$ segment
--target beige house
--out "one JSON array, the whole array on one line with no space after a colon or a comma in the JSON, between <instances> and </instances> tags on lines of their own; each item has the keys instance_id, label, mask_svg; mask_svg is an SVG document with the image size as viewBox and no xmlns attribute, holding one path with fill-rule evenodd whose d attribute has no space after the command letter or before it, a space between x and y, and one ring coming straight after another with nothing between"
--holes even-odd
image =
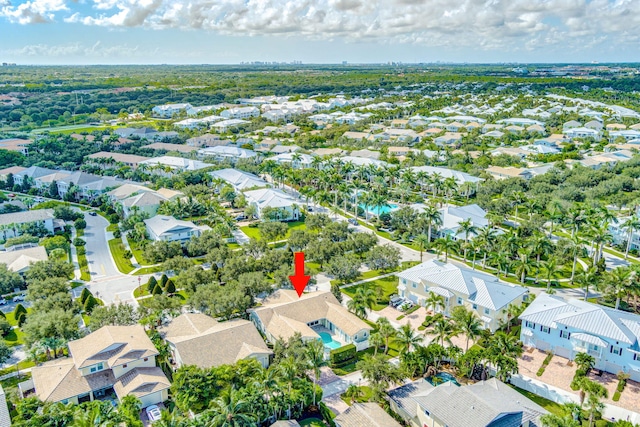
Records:
<instances>
[{"instance_id":1,"label":"beige house","mask_svg":"<svg viewBox=\"0 0 640 427\"><path fill-rule=\"evenodd\" d=\"M0 251L0 264L6 264L9 270L22 274L29 270L32 264L39 261L44 261L48 259L48 256L46 250L43 246L36 246L34 247L9 251Z\"/></svg>"},{"instance_id":2,"label":"beige house","mask_svg":"<svg viewBox=\"0 0 640 427\"><path fill-rule=\"evenodd\" d=\"M140 324L133 326L105 326L82 338L68 343L70 357L57 359L32 368L32 379L18 385L24 398L30 389L43 401L69 403L79 403L108 397L114 394L120 399L127 395L135 395L141 402L144 407L167 400L170 383L160 368L156 367L155 358L159 353Z\"/></svg>"},{"instance_id":3,"label":"beige house","mask_svg":"<svg viewBox=\"0 0 640 427\"><path fill-rule=\"evenodd\" d=\"M512 304L520 305L527 300L528 288L516 285L501 282L494 276L465 267L461 267L435 260L430 260L396 274L399 278L398 292L400 296L425 307L427 297L432 293L442 296L444 305L437 307L436 311L442 313L446 316L450 316L453 308L457 306L464 306L475 314L482 322L484 329L488 329L494 332L507 320L507 307Z\"/></svg>"},{"instance_id":4,"label":"beige house","mask_svg":"<svg viewBox=\"0 0 640 427\"><path fill-rule=\"evenodd\" d=\"M372 329L369 325L342 306L331 292L327 291L304 294L299 298L295 291L281 289L265 300L262 306L249 310L250 318L271 343L275 342L278 338L287 339L299 332L305 341L322 339L327 350L338 348L346 344L354 343L358 351L369 348L369 336Z\"/></svg>"},{"instance_id":5,"label":"beige house","mask_svg":"<svg viewBox=\"0 0 640 427\"><path fill-rule=\"evenodd\" d=\"M499 180L511 178L520 178L528 180L532 178L532 173L527 169L523 168L519 168L511 166L506 167L494 166L486 168L486 172L496 179Z\"/></svg>"},{"instance_id":6,"label":"beige house","mask_svg":"<svg viewBox=\"0 0 640 427\"><path fill-rule=\"evenodd\" d=\"M122 165L131 167L135 169L138 167L139 163L149 159L149 157L129 154L102 151L86 156L86 159L90 162L100 164L104 168L116 168ZM109 159L111 159L112 164L108 164ZM105 159L106 161L101 161L97 159Z\"/></svg>"},{"instance_id":7,"label":"beige house","mask_svg":"<svg viewBox=\"0 0 640 427\"><path fill-rule=\"evenodd\" d=\"M225 364L233 364L242 359L254 358L260 362L263 367L268 367L273 352L268 348L253 323L241 319L224 322L219 322L211 317L204 314L194 313L186 313L175 318L161 332L164 338L168 342L176 368L186 365L193 365L203 368L208 368Z\"/></svg>"},{"instance_id":8,"label":"beige house","mask_svg":"<svg viewBox=\"0 0 640 427\"><path fill-rule=\"evenodd\" d=\"M337 427L401 427L401 425L376 403L366 402L368 403L355 403L342 413L335 418L334 421Z\"/></svg>"}]
</instances>

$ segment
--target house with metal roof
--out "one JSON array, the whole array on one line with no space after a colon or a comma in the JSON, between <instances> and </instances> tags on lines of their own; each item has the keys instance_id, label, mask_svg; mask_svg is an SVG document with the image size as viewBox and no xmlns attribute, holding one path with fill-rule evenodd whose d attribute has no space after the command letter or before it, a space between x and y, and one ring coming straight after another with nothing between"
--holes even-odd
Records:
<instances>
[{"instance_id":1,"label":"house with metal roof","mask_svg":"<svg viewBox=\"0 0 640 427\"><path fill-rule=\"evenodd\" d=\"M548 411L495 378L466 386L458 386L449 381L435 387L422 379L399 387L388 392L391 408L412 426L417 427L427 426L440 427L528 427L541 426L540 417L548 413Z\"/></svg>"},{"instance_id":2,"label":"house with metal roof","mask_svg":"<svg viewBox=\"0 0 640 427\"><path fill-rule=\"evenodd\" d=\"M258 218L263 218L264 209L276 209L280 212L279 221L295 221L299 219L300 215L299 207L302 203L302 201L278 189L263 188L244 192L248 204L256 207L257 215Z\"/></svg>"},{"instance_id":3,"label":"house with metal roof","mask_svg":"<svg viewBox=\"0 0 640 427\"><path fill-rule=\"evenodd\" d=\"M369 402L364 403L355 403L333 420L337 427L361 427L365 426L370 427L401 427L401 425L395 420L383 409L377 403Z\"/></svg>"},{"instance_id":4,"label":"house with metal roof","mask_svg":"<svg viewBox=\"0 0 640 427\"><path fill-rule=\"evenodd\" d=\"M218 170L209 173L212 177L220 179L226 182L239 191L248 190L254 188L262 188L270 186L267 182L258 176L250 173L230 168Z\"/></svg>"},{"instance_id":5,"label":"house with metal roof","mask_svg":"<svg viewBox=\"0 0 640 427\"><path fill-rule=\"evenodd\" d=\"M527 346L550 351L559 356L573 360L578 353L587 353L595 358L595 368L615 374L621 371L629 374L632 380L640 381L640 315L625 312L575 299L566 300L558 296L541 293L519 317L522 323L520 340Z\"/></svg>"},{"instance_id":6,"label":"house with metal roof","mask_svg":"<svg viewBox=\"0 0 640 427\"><path fill-rule=\"evenodd\" d=\"M464 267L442 262L438 260L430 260L398 273L399 282L397 287L399 295L423 306L430 292L443 296L444 305L437 308L437 312L441 312L446 316L450 315L455 306L464 306L475 314L482 322L484 329L488 329L494 332L507 320L507 307L512 304L520 305L527 300L529 289L522 286L501 282L494 276Z\"/></svg>"},{"instance_id":7,"label":"house with metal roof","mask_svg":"<svg viewBox=\"0 0 640 427\"><path fill-rule=\"evenodd\" d=\"M32 379L19 384L20 393L24 397L32 391L41 401L69 403L80 403L104 398L114 394L120 399L127 395L132 395L140 399L143 407L167 400L170 383L160 368L156 366L155 358L159 353L140 324L132 326L105 326L82 338L68 342L69 357L56 359L39 365L32 368Z\"/></svg>"},{"instance_id":8,"label":"house with metal roof","mask_svg":"<svg viewBox=\"0 0 640 427\"><path fill-rule=\"evenodd\" d=\"M205 231L210 230L210 227L206 225L200 226L195 225L193 222L189 221L178 220L171 216L160 215L155 216L144 220L145 226L151 240L160 241L185 241L189 240L193 237L199 237Z\"/></svg>"}]
</instances>

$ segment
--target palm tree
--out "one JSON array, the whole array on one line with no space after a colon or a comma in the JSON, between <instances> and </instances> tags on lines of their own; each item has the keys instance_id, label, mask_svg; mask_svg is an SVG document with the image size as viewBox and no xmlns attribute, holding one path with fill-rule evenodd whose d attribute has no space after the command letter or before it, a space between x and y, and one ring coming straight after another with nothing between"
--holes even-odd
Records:
<instances>
[{"instance_id":1,"label":"palm tree","mask_svg":"<svg viewBox=\"0 0 640 427\"><path fill-rule=\"evenodd\" d=\"M386 317L380 316L376 321L376 328L378 329L378 333L384 339L385 349L384 354L386 354L389 348L389 342L391 338L395 336L397 332Z\"/></svg>"},{"instance_id":2,"label":"palm tree","mask_svg":"<svg viewBox=\"0 0 640 427\"><path fill-rule=\"evenodd\" d=\"M606 397L607 394L606 389L603 388L604 392L603 396L599 396L594 394L590 394L587 400L587 411L589 415L589 427L593 427L595 420L595 416L603 411L605 406L600 400L601 397Z\"/></svg>"},{"instance_id":3,"label":"palm tree","mask_svg":"<svg viewBox=\"0 0 640 427\"><path fill-rule=\"evenodd\" d=\"M455 323L455 327L466 336L465 352L468 351L469 345L469 341L475 339L481 334L482 328L482 323L472 311L468 310L463 306L457 306L452 313L452 317Z\"/></svg>"},{"instance_id":4,"label":"palm tree","mask_svg":"<svg viewBox=\"0 0 640 427\"><path fill-rule=\"evenodd\" d=\"M476 234L478 229L473 223L470 218L465 220L459 223L459 228L464 234L465 238L464 243L465 243L464 250L464 260L466 263L467 257L467 248L466 244L468 243L470 233Z\"/></svg>"},{"instance_id":5,"label":"palm tree","mask_svg":"<svg viewBox=\"0 0 640 427\"><path fill-rule=\"evenodd\" d=\"M427 308L431 308L434 313L436 313L438 308L438 307L442 306L444 309L445 305L445 301L444 297L435 293L430 291L425 301L425 305Z\"/></svg>"},{"instance_id":6,"label":"palm tree","mask_svg":"<svg viewBox=\"0 0 640 427\"><path fill-rule=\"evenodd\" d=\"M619 309L621 297L625 295L627 291L631 286L635 275L629 267L619 267L606 273L604 278L607 292L616 298L615 309Z\"/></svg>"},{"instance_id":7,"label":"palm tree","mask_svg":"<svg viewBox=\"0 0 640 427\"><path fill-rule=\"evenodd\" d=\"M441 238L436 241L436 247L440 250L445 252L445 263L449 262L448 261L448 257L450 252L455 250L458 246L458 242L453 239L448 233L444 238Z\"/></svg>"},{"instance_id":8,"label":"palm tree","mask_svg":"<svg viewBox=\"0 0 640 427\"><path fill-rule=\"evenodd\" d=\"M385 344L385 340L383 336L378 332L372 332L369 337L369 345L374 348L374 356L377 355L378 349Z\"/></svg>"},{"instance_id":9,"label":"palm tree","mask_svg":"<svg viewBox=\"0 0 640 427\"><path fill-rule=\"evenodd\" d=\"M482 248L483 254L483 258L482 267L486 269L486 262L487 256L491 250L496 240L497 234L496 230L493 228L488 226L479 229L477 234L476 241L479 241Z\"/></svg>"},{"instance_id":10,"label":"palm tree","mask_svg":"<svg viewBox=\"0 0 640 427\"><path fill-rule=\"evenodd\" d=\"M593 285L597 288L600 278L596 268L593 266L585 270L578 272L576 276L576 281L584 290L584 299L586 302L589 294L589 286Z\"/></svg>"},{"instance_id":11,"label":"palm tree","mask_svg":"<svg viewBox=\"0 0 640 427\"><path fill-rule=\"evenodd\" d=\"M627 230L627 243L625 251L625 260L628 259L628 255L630 248L634 231L640 230L640 220L634 216L631 216L627 221L622 224L623 229Z\"/></svg>"},{"instance_id":12,"label":"palm tree","mask_svg":"<svg viewBox=\"0 0 640 427\"><path fill-rule=\"evenodd\" d=\"M590 370L594 368L595 364L595 358L587 353L581 352L575 355L574 361L577 365L577 369L585 372L586 375Z\"/></svg>"},{"instance_id":13,"label":"palm tree","mask_svg":"<svg viewBox=\"0 0 640 427\"><path fill-rule=\"evenodd\" d=\"M232 389L229 389L218 398L212 401L210 410L213 416L207 427L246 427L255 426L258 422L248 402L241 397L240 392Z\"/></svg>"},{"instance_id":14,"label":"palm tree","mask_svg":"<svg viewBox=\"0 0 640 427\"><path fill-rule=\"evenodd\" d=\"M526 254L520 254L519 259L515 261L515 270L516 274L520 275L520 282L524 284L526 279L526 275L532 271L532 265Z\"/></svg>"},{"instance_id":15,"label":"palm tree","mask_svg":"<svg viewBox=\"0 0 640 427\"><path fill-rule=\"evenodd\" d=\"M318 340L314 340L306 343L305 353L306 359L310 369L313 373L313 405L316 406L316 388L317 380L321 373L320 368L326 365L327 363L324 356L324 346L322 342Z\"/></svg>"},{"instance_id":16,"label":"palm tree","mask_svg":"<svg viewBox=\"0 0 640 427\"><path fill-rule=\"evenodd\" d=\"M401 353L405 354L410 352L412 348L421 343L423 339L423 337L417 334L408 322L406 324L401 326L397 333L395 338L398 343L401 347Z\"/></svg>"},{"instance_id":17,"label":"palm tree","mask_svg":"<svg viewBox=\"0 0 640 427\"><path fill-rule=\"evenodd\" d=\"M556 270L557 266L557 262L555 258L552 258L546 261L542 261L539 266L544 270L545 274L545 278L547 281L547 293L549 293L551 286L551 280L556 277L558 277L558 271Z\"/></svg>"},{"instance_id":18,"label":"palm tree","mask_svg":"<svg viewBox=\"0 0 640 427\"><path fill-rule=\"evenodd\" d=\"M438 209L432 205L428 205L420 215L420 216L427 224L427 238L428 242L431 242L433 228L442 225L442 217Z\"/></svg>"},{"instance_id":19,"label":"palm tree","mask_svg":"<svg viewBox=\"0 0 640 427\"><path fill-rule=\"evenodd\" d=\"M449 320L444 318L440 318L432 325L431 331L436 337L436 339L440 341L440 345L444 347L445 341L452 346L451 338L458 335L458 331L454 326Z\"/></svg>"},{"instance_id":20,"label":"palm tree","mask_svg":"<svg viewBox=\"0 0 640 427\"><path fill-rule=\"evenodd\" d=\"M372 309L377 302L377 300L374 290L366 286L362 286L357 289L352 299L347 302L347 308L357 316L363 319L367 317L367 309Z\"/></svg>"},{"instance_id":21,"label":"palm tree","mask_svg":"<svg viewBox=\"0 0 640 427\"><path fill-rule=\"evenodd\" d=\"M430 241L428 236L424 234L420 234L414 238L414 242L419 245L420 251L420 262L424 261L423 260L423 253L424 249L428 248Z\"/></svg>"}]
</instances>

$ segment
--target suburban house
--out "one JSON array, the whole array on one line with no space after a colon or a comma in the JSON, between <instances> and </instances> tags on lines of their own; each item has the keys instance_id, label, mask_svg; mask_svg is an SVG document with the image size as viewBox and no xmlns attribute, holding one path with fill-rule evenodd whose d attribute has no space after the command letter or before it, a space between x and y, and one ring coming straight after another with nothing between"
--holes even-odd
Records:
<instances>
[{"instance_id":1,"label":"suburban house","mask_svg":"<svg viewBox=\"0 0 640 427\"><path fill-rule=\"evenodd\" d=\"M141 213L145 213L150 217L155 216L159 207L162 203L169 201L169 199L155 191L144 191L124 199L120 203L122 207L124 216L128 217L135 212Z\"/></svg>"},{"instance_id":2,"label":"suburban house","mask_svg":"<svg viewBox=\"0 0 640 427\"><path fill-rule=\"evenodd\" d=\"M460 230L460 223L469 219L472 225L478 229L485 227L490 223L486 218L487 212L475 203L470 205L460 206L449 205L439 210L442 220L442 224L437 230L436 235L443 237L449 234L455 240L463 240L466 238L464 231ZM472 232L468 237L473 238L477 234Z\"/></svg>"},{"instance_id":3,"label":"suburban house","mask_svg":"<svg viewBox=\"0 0 640 427\"><path fill-rule=\"evenodd\" d=\"M147 148L155 150L162 150L168 152L172 152L172 151L181 153L186 154L200 150L197 146L178 144L166 143L160 142L156 142L140 147L143 148Z\"/></svg>"},{"instance_id":4,"label":"suburban house","mask_svg":"<svg viewBox=\"0 0 640 427\"><path fill-rule=\"evenodd\" d=\"M592 138L598 141L601 139L601 132L592 128L582 127L574 127L576 128L571 128L567 130L563 131L564 135L572 139L575 138Z\"/></svg>"},{"instance_id":5,"label":"suburban house","mask_svg":"<svg viewBox=\"0 0 640 427\"><path fill-rule=\"evenodd\" d=\"M28 156L28 146L35 141L13 138L9 139L0 139L0 149L19 152L25 156Z\"/></svg>"},{"instance_id":6,"label":"suburban house","mask_svg":"<svg viewBox=\"0 0 640 427\"><path fill-rule=\"evenodd\" d=\"M459 185L466 183L472 184L476 184L479 182L484 181L484 179L476 177L472 175L462 172L447 168L442 167L430 166L421 166L417 167L411 167L412 171L416 173L425 173L429 176L438 175L443 179L450 178L450 177L454 178Z\"/></svg>"},{"instance_id":7,"label":"suburban house","mask_svg":"<svg viewBox=\"0 0 640 427\"><path fill-rule=\"evenodd\" d=\"M53 234L56 227L54 213L53 209L38 209L26 211L0 214L0 234L5 241L8 238L20 236L24 233L24 228L31 225L40 226L44 227L49 233Z\"/></svg>"},{"instance_id":8,"label":"suburban house","mask_svg":"<svg viewBox=\"0 0 640 427\"><path fill-rule=\"evenodd\" d=\"M372 329L369 325L342 306L331 292L326 291L304 294L299 298L296 291L280 289L263 301L263 305L249 310L250 318L269 342L273 343L279 338L286 340L297 333L301 334L303 340L323 340L327 351L352 343L356 346L358 351L363 350L369 347L369 336Z\"/></svg>"},{"instance_id":9,"label":"suburban house","mask_svg":"<svg viewBox=\"0 0 640 427\"><path fill-rule=\"evenodd\" d=\"M223 322L219 322L213 318L201 313L185 313L171 320L169 324L161 330L161 334L168 344L173 358L173 363L176 368L187 365L193 365L203 368L208 368L225 364L233 364L242 359L255 358L265 368L269 366L270 357L273 353L267 346L253 323L247 320L239 319Z\"/></svg>"},{"instance_id":10,"label":"suburban house","mask_svg":"<svg viewBox=\"0 0 640 427\"><path fill-rule=\"evenodd\" d=\"M101 399L108 399L114 394L120 401L124 396L132 395L140 399L143 408L167 400L170 383L160 368L156 366L155 358L159 353L140 324L131 326L105 326L82 338L68 343L70 357L56 359L32 368L32 379L19 384L20 393L25 398L32 390L39 399L46 402L79 403Z\"/></svg>"},{"instance_id":11,"label":"suburban house","mask_svg":"<svg viewBox=\"0 0 640 427\"><path fill-rule=\"evenodd\" d=\"M623 245L626 249L626 245L629 238L629 230L624 227L624 223L633 218L631 217L628 216L619 218L617 222L610 222L608 226L608 230L612 237L614 244L619 245ZM631 236L631 240L629 248L631 250L635 249L636 250L640 249L640 234L639 230L632 230ZM635 216L633 219L638 219Z\"/></svg>"},{"instance_id":12,"label":"suburban house","mask_svg":"<svg viewBox=\"0 0 640 427\"><path fill-rule=\"evenodd\" d=\"M199 237L205 231L210 230L209 226L196 226L193 222L189 221L178 220L171 216L160 215L155 216L144 220L145 226L151 240L161 241L186 241L194 237Z\"/></svg>"},{"instance_id":13,"label":"suburban house","mask_svg":"<svg viewBox=\"0 0 640 427\"><path fill-rule=\"evenodd\" d=\"M302 204L300 200L278 189L263 188L244 192L248 204L255 206L257 210L257 214L258 218L262 218L264 209L269 208L281 210L282 215L278 220L285 221L295 221L299 219L300 215L299 205Z\"/></svg>"},{"instance_id":14,"label":"suburban house","mask_svg":"<svg viewBox=\"0 0 640 427\"><path fill-rule=\"evenodd\" d=\"M609 142L615 142L618 138L622 138L627 141L628 141L640 138L640 130L630 129L628 130L613 131L609 132Z\"/></svg>"},{"instance_id":15,"label":"suburban house","mask_svg":"<svg viewBox=\"0 0 640 427\"><path fill-rule=\"evenodd\" d=\"M527 427L541 426L540 416L548 414L548 411L496 378L465 386L459 386L449 381L437 386L433 386L423 379L401 386L388 392L391 409L399 415L413 427L496 427L500 426Z\"/></svg>"},{"instance_id":16,"label":"suburban house","mask_svg":"<svg viewBox=\"0 0 640 427\"><path fill-rule=\"evenodd\" d=\"M220 116L226 119L244 119L253 117L257 117L260 115L260 111L258 108L251 106L247 107L231 108L230 109L224 110L220 112Z\"/></svg>"},{"instance_id":17,"label":"suburban house","mask_svg":"<svg viewBox=\"0 0 640 427\"><path fill-rule=\"evenodd\" d=\"M498 180L506 179L511 178L521 178L526 180L531 179L533 175L531 173L528 169L524 168L519 168L511 166L504 167L498 166L491 166L486 168L486 172L494 178Z\"/></svg>"},{"instance_id":18,"label":"suburban house","mask_svg":"<svg viewBox=\"0 0 640 427\"><path fill-rule=\"evenodd\" d=\"M450 263L446 263L433 259L396 274L399 278L398 291L399 295L423 306L430 292L442 296L445 304L436 308L436 312L440 312L449 317L453 308L457 306L464 306L471 311L482 321L484 329L488 329L494 332L507 321L506 309L510 304L520 305L527 300L528 288L516 285L501 282L494 276L464 267L459 267Z\"/></svg>"},{"instance_id":19,"label":"suburban house","mask_svg":"<svg viewBox=\"0 0 640 427\"><path fill-rule=\"evenodd\" d=\"M213 146L215 147L210 147L199 149L197 153L199 157L212 157L217 160L232 159L230 160L245 159L254 157L258 154L254 151L250 150L232 146Z\"/></svg>"},{"instance_id":20,"label":"suburban house","mask_svg":"<svg viewBox=\"0 0 640 427\"><path fill-rule=\"evenodd\" d=\"M32 264L39 261L44 261L48 259L48 256L46 250L43 246L33 246L28 248L4 251L0 251L0 264L5 264L9 270L22 274L29 270Z\"/></svg>"},{"instance_id":21,"label":"suburban house","mask_svg":"<svg viewBox=\"0 0 640 427\"><path fill-rule=\"evenodd\" d=\"M121 166L126 166L136 169L141 162L149 159L149 157L121 153L107 152L103 151L86 156L86 159L104 168L117 168Z\"/></svg>"},{"instance_id":22,"label":"suburban house","mask_svg":"<svg viewBox=\"0 0 640 427\"><path fill-rule=\"evenodd\" d=\"M191 104L187 103L178 103L174 104L169 104L156 106L152 108L153 115L158 117L165 118L170 118L175 115L193 108Z\"/></svg>"},{"instance_id":23,"label":"suburban house","mask_svg":"<svg viewBox=\"0 0 640 427\"><path fill-rule=\"evenodd\" d=\"M145 165L148 171L162 175L165 174L169 174L175 171L181 172L190 171L194 171L206 168L212 166L212 165L201 161L172 156L161 156L148 159L140 162L140 165Z\"/></svg>"},{"instance_id":24,"label":"suburban house","mask_svg":"<svg viewBox=\"0 0 640 427\"><path fill-rule=\"evenodd\" d=\"M355 403L343 412L337 416L334 420L336 427L401 427L401 425L376 403L367 402L365 403Z\"/></svg>"},{"instance_id":25,"label":"suburban house","mask_svg":"<svg viewBox=\"0 0 640 427\"><path fill-rule=\"evenodd\" d=\"M558 296L541 293L519 317L522 322L520 338L525 346L534 347L544 351L548 350L559 356L573 360L578 353L587 353L595 358L595 368L615 374L622 371L629 374L632 380L640 381L640 316L576 299L566 300Z\"/></svg>"},{"instance_id":26,"label":"suburban house","mask_svg":"<svg viewBox=\"0 0 640 427\"><path fill-rule=\"evenodd\" d=\"M212 177L220 179L231 185L235 190L242 191L254 188L261 188L270 186L267 182L258 176L250 173L230 168L218 170L209 173Z\"/></svg>"},{"instance_id":27,"label":"suburban house","mask_svg":"<svg viewBox=\"0 0 640 427\"><path fill-rule=\"evenodd\" d=\"M295 153L282 153L268 159L280 164L287 164L296 169L310 167L313 162L313 157L307 154Z\"/></svg>"}]
</instances>

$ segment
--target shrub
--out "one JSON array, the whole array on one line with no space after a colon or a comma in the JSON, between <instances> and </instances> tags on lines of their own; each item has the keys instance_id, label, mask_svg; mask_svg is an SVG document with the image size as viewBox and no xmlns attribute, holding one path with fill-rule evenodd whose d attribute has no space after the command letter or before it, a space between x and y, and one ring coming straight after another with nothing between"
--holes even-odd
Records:
<instances>
[{"instance_id":1,"label":"shrub","mask_svg":"<svg viewBox=\"0 0 640 427\"><path fill-rule=\"evenodd\" d=\"M152 292L153 295L159 295L163 293L163 289L161 287L159 282L154 288Z\"/></svg>"},{"instance_id":2,"label":"shrub","mask_svg":"<svg viewBox=\"0 0 640 427\"><path fill-rule=\"evenodd\" d=\"M165 292L169 294L172 294L176 292L176 288L172 280L170 279L168 279L166 284L164 288Z\"/></svg>"},{"instance_id":3,"label":"shrub","mask_svg":"<svg viewBox=\"0 0 640 427\"><path fill-rule=\"evenodd\" d=\"M73 241L74 246L78 247L82 247L86 245L86 243L83 238L75 237Z\"/></svg>"},{"instance_id":4,"label":"shrub","mask_svg":"<svg viewBox=\"0 0 640 427\"><path fill-rule=\"evenodd\" d=\"M112 214L108 216L108 219L111 224L116 224L118 223L120 219L118 215L116 214Z\"/></svg>"},{"instance_id":5,"label":"shrub","mask_svg":"<svg viewBox=\"0 0 640 427\"><path fill-rule=\"evenodd\" d=\"M1 311L0 312L0 318L5 319L6 319L6 315Z\"/></svg>"},{"instance_id":6,"label":"shrub","mask_svg":"<svg viewBox=\"0 0 640 427\"><path fill-rule=\"evenodd\" d=\"M84 288L81 293L80 297L80 301L83 306L84 306L85 302L86 302L87 298L92 296L92 293L86 288Z\"/></svg>"},{"instance_id":7,"label":"shrub","mask_svg":"<svg viewBox=\"0 0 640 427\"><path fill-rule=\"evenodd\" d=\"M22 312L17 316L15 318L19 327L21 327L24 323L26 320L27 315L23 312Z\"/></svg>"},{"instance_id":8,"label":"shrub","mask_svg":"<svg viewBox=\"0 0 640 427\"><path fill-rule=\"evenodd\" d=\"M355 344L349 344L342 347L335 349L330 352L330 362L332 367L340 367L345 365L351 363L356 356L357 351Z\"/></svg>"},{"instance_id":9,"label":"shrub","mask_svg":"<svg viewBox=\"0 0 640 427\"><path fill-rule=\"evenodd\" d=\"M619 401L619 400L621 396L621 392L618 390L616 390L613 395L612 400L616 402Z\"/></svg>"},{"instance_id":10,"label":"shrub","mask_svg":"<svg viewBox=\"0 0 640 427\"><path fill-rule=\"evenodd\" d=\"M159 281L160 286L164 288L165 287L168 280L169 280L166 274L164 274L161 276L160 283Z\"/></svg>"},{"instance_id":11,"label":"shrub","mask_svg":"<svg viewBox=\"0 0 640 427\"><path fill-rule=\"evenodd\" d=\"M150 293L152 293L155 287L158 283L154 276L151 276L148 281L147 284L147 291Z\"/></svg>"},{"instance_id":12,"label":"shrub","mask_svg":"<svg viewBox=\"0 0 640 427\"><path fill-rule=\"evenodd\" d=\"M74 226L76 229L77 230L81 230L86 228L87 224L85 219L81 218L74 220Z\"/></svg>"},{"instance_id":13,"label":"shrub","mask_svg":"<svg viewBox=\"0 0 640 427\"><path fill-rule=\"evenodd\" d=\"M84 310L85 312L90 314L95 307L96 306L100 304L98 302L91 294L86 300L84 303Z\"/></svg>"},{"instance_id":14,"label":"shrub","mask_svg":"<svg viewBox=\"0 0 640 427\"><path fill-rule=\"evenodd\" d=\"M120 230L118 229L119 230L115 230L113 233L114 238L121 238L122 234Z\"/></svg>"},{"instance_id":15,"label":"shrub","mask_svg":"<svg viewBox=\"0 0 640 427\"><path fill-rule=\"evenodd\" d=\"M4 337L11 331L12 327L6 320L2 319L0 319L0 334Z\"/></svg>"},{"instance_id":16,"label":"shrub","mask_svg":"<svg viewBox=\"0 0 640 427\"><path fill-rule=\"evenodd\" d=\"M22 304L17 304L14 310L14 318L17 319L21 313L27 314L27 310L25 308Z\"/></svg>"},{"instance_id":17,"label":"shrub","mask_svg":"<svg viewBox=\"0 0 640 427\"><path fill-rule=\"evenodd\" d=\"M132 258L133 255L131 251L129 250L125 250L123 253L123 257L128 260Z\"/></svg>"}]
</instances>

